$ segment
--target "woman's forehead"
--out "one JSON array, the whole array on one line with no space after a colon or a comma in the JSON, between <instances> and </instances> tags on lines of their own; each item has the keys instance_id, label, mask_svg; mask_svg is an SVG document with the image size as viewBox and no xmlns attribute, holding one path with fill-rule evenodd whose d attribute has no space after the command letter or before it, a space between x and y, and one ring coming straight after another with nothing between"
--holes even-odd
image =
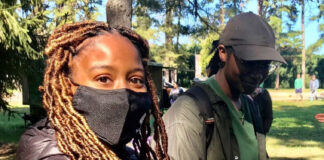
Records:
<instances>
[{"instance_id":1,"label":"woman's forehead","mask_svg":"<svg viewBox=\"0 0 324 160\"><path fill-rule=\"evenodd\" d=\"M122 36L115 30L107 31L105 30L103 30L99 32L98 35L91 37L90 37L86 39L82 42L76 47L76 53L78 53L83 49L87 47L93 47L93 43L94 45L99 39L100 41L102 37L109 37L114 35L118 35Z\"/></svg>"}]
</instances>

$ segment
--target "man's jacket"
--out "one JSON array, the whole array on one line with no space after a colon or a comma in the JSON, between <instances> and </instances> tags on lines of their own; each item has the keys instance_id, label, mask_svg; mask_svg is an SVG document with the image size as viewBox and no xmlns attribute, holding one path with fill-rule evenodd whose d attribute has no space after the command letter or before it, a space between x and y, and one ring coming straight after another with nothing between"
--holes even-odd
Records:
<instances>
[{"instance_id":1,"label":"man's jacket","mask_svg":"<svg viewBox=\"0 0 324 160\"><path fill-rule=\"evenodd\" d=\"M168 152L171 158L175 160L203 160L207 158L209 160L240 160L240 154L238 144L233 131L231 119L227 106L223 100L218 97L215 93L210 90L208 93L211 104L213 104L215 123L212 139L206 151L206 126L198 108L197 104L194 99L186 95L180 96L176 102L172 106L163 117L168 137ZM263 134L255 133L259 144L259 159L266 159L265 146L265 137Z\"/></svg>"}]
</instances>

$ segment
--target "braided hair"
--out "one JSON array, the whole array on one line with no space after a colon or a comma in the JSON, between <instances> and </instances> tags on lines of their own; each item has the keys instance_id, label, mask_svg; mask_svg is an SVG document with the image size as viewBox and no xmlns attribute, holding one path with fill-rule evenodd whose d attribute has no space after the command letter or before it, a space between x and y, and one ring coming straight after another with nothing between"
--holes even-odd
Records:
<instances>
[{"instance_id":1,"label":"braided hair","mask_svg":"<svg viewBox=\"0 0 324 160\"><path fill-rule=\"evenodd\" d=\"M107 24L103 22L95 22L86 21L77 23L65 25L55 30L53 34L49 37L45 50L45 54L48 58L46 61L47 66L45 70L43 85L39 89L43 91L43 105L47 112L47 116L51 125L55 130L57 140L59 149L73 160L78 159L112 159L110 160L120 159L109 146L105 145L101 142L90 128L83 116L74 110L72 103L73 94L71 88L72 85L68 78L69 70L69 65L72 61L72 58L77 55L76 48L86 39L97 36L104 32L110 32L115 29L122 36L128 38L139 51L146 76L146 84L149 92L151 93L154 104L149 114L147 114L141 127L141 133L134 138L134 143L135 152L139 159L169 159L167 152L167 137L164 124L161 117L162 114L159 109L157 101L157 97L152 79L148 69L149 49L148 42L136 33L129 29L121 27L112 28ZM151 133L149 122L151 113L154 117L154 139L157 145L154 152L152 148L147 144L147 140Z\"/></svg>"}]
</instances>

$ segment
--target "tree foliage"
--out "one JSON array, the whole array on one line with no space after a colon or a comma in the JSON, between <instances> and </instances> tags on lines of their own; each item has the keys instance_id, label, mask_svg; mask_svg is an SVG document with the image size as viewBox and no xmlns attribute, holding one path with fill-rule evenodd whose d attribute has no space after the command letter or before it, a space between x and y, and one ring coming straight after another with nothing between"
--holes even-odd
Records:
<instances>
[{"instance_id":1,"label":"tree foliage","mask_svg":"<svg viewBox=\"0 0 324 160\"><path fill-rule=\"evenodd\" d=\"M232 17L240 13L245 9L245 5L249 1L217 0L166 0L140 1L136 0L134 4L134 29L146 38L150 40L151 44L152 59L167 66L183 68L183 64L187 62L183 55L191 55L186 57L192 57L196 54L201 54L201 68L204 69L212 56L210 52L212 41L218 39L227 21ZM289 61L287 65L281 65L277 72L279 77L278 82L282 88L291 87L291 79L294 79L297 73L301 73L301 69L302 59L301 55L302 47L301 31L294 28L296 24L298 16L301 12L300 7L301 4L299 0L288 1L282 0L268 0L262 1L262 6L261 10L262 16L272 27L277 38L276 45L277 50L282 54L287 61ZM306 66L306 71L309 73L315 71L317 58L312 53L320 49L323 45L323 38L321 38L307 49L307 55ZM305 2L317 4L318 8L322 8L319 13L312 16L312 20L321 21L323 13L323 5L311 0ZM200 52L186 52L183 47L186 44L197 45ZM274 86L276 79L272 78L271 82L268 80L266 87ZM320 31L321 36L323 37L323 29L322 23L319 23ZM179 39L186 42L180 45ZM166 41L157 41L164 38ZM167 16L169 16L172 20L168 20Z\"/></svg>"},{"instance_id":2,"label":"tree foliage","mask_svg":"<svg viewBox=\"0 0 324 160\"><path fill-rule=\"evenodd\" d=\"M249 0L137 0L133 0L132 9L132 23L133 29L149 41L151 50L151 60L162 64L167 67L175 67L179 69L179 78L187 77L179 81L184 85L190 85L195 64L195 54L201 54L201 68L204 69L212 56L210 52L212 41L218 39L227 21L232 17L242 12ZM24 77L41 77L44 65L44 58L42 54L47 38L56 27L64 24L84 20L94 20L99 15L98 6L103 4L101 0L0 0L0 96L0 106L6 106L5 97L10 95L11 90L19 88ZM263 3L260 12L262 16L273 28L277 39L276 48L284 57L288 64L282 65L277 71L281 88L292 87L296 74L301 72L302 57L301 56L302 46L301 31L294 28L300 11L301 0L286 1L282 0L259 0ZM320 38L306 49L306 72L310 74L317 74L322 85L324 82L323 74L324 66L323 56L313 54L322 49L324 41L324 26L323 22L324 6L320 1L305 0L306 6L311 6L319 11L311 14L310 21L318 21L318 31ZM265 87L274 87L276 78L275 73L266 80ZM41 78L33 87L37 93L37 87L41 82Z\"/></svg>"},{"instance_id":3,"label":"tree foliage","mask_svg":"<svg viewBox=\"0 0 324 160\"><path fill-rule=\"evenodd\" d=\"M0 69L0 109L10 111L7 107L8 103L4 99L10 95L11 91L16 89L20 89L23 79L29 79L31 83L28 89L36 94L36 100L40 105L40 94L38 91L38 87L42 81L42 75L44 68L44 63L43 50L46 44L47 39L52 30L58 26L67 23L75 22L80 20L93 19L99 14L97 11L97 5L101 5L101 0L83 0L79 1L75 0L70 0L66 1L60 0L19 0L0 0Z\"/></svg>"},{"instance_id":4,"label":"tree foliage","mask_svg":"<svg viewBox=\"0 0 324 160\"><path fill-rule=\"evenodd\" d=\"M28 59L34 59L41 56L36 51L31 45L33 39L30 37L28 28L32 22L27 19L22 18L16 11L20 8L21 10L21 4L18 4L13 1L0 1L0 19L3 21L0 21L0 78L0 108L8 112L7 103L4 99L9 96L10 96L11 92L10 91L17 88L21 82L22 76L27 69L26 66Z\"/></svg>"}]
</instances>

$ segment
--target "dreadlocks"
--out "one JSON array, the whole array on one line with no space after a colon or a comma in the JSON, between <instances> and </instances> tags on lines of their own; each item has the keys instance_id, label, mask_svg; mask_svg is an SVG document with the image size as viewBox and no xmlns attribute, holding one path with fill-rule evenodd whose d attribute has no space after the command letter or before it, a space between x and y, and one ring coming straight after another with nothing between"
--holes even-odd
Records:
<instances>
[{"instance_id":1,"label":"dreadlocks","mask_svg":"<svg viewBox=\"0 0 324 160\"><path fill-rule=\"evenodd\" d=\"M148 71L149 48L147 41L134 32L126 28L120 27L113 28L102 22L86 22L65 25L57 30L50 36L44 53L48 56L42 89L43 91L43 105L47 112L48 119L56 132L56 136L60 150L72 159L110 159L112 160L120 158L109 147L100 142L96 135L89 127L85 118L74 109L72 103L72 96L71 83L68 78L69 70L69 66L73 57L78 53L76 48L86 39L100 35L103 32L110 32L115 29L123 36L129 39L137 48L140 54L147 79L146 83L148 90L151 94L153 99L154 105L150 111L155 120L154 125L154 139L157 145L154 152L152 148L147 144L147 140L151 133L151 129L149 123L151 114L147 114L141 127L141 133L135 137L134 146L138 158L143 159L169 159L167 152L167 138L164 124L162 120L157 101L157 97L152 79Z\"/></svg>"}]
</instances>

